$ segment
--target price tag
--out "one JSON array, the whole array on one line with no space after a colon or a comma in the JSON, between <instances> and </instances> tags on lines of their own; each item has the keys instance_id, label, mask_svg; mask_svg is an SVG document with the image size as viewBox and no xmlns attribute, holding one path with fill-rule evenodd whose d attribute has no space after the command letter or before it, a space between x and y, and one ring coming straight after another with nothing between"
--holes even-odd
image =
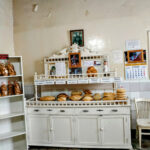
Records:
<instances>
[{"instance_id":1,"label":"price tag","mask_svg":"<svg viewBox=\"0 0 150 150\"><path fill-rule=\"evenodd\" d=\"M121 82L122 80L122 78L120 77L114 77L114 82Z\"/></svg>"},{"instance_id":2,"label":"price tag","mask_svg":"<svg viewBox=\"0 0 150 150\"><path fill-rule=\"evenodd\" d=\"M42 81L37 81L39 80L33 82L35 83L33 84L38 85L42 85L46 84Z\"/></svg>"},{"instance_id":3,"label":"price tag","mask_svg":"<svg viewBox=\"0 0 150 150\"><path fill-rule=\"evenodd\" d=\"M47 85L53 85L54 83L54 81L52 80L46 80L43 82Z\"/></svg>"},{"instance_id":4,"label":"price tag","mask_svg":"<svg viewBox=\"0 0 150 150\"><path fill-rule=\"evenodd\" d=\"M114 81L112 80L114 79L110 78L105 77L107 78L102 78L101 81L103 83L112 83Z\"/></svg>"},{"instance_id":5,"label":"price tag","mask_svg":"<svg viewBox=\"0 0 150 150\"><path fill-rule=\"evenodd\" d=\"M88 84L88 79L82 79L78 80L78 83L81 84Z\"/></svg>"},{"instance_id":6,"label":"price tag","mask_svg":"<svg viewBox=\"0 0 150 150\"><path fill-rule=\"evenodd\" d=\"M69 80L68 79L67 84L77 84L77 80Z\"/></svg>"},{"instance_id":7,"label":"price tag","mask_svg":"<svg viewBox=\"0 0 150 150\"><path fill-rule=\"evenodd\" d=\"M59 84L66 84L66 81L62 80L58 80L54 83Z\"/></svg>"},{"instance_id":8,"label":"price tag","mask_svg":"<svg viewBox=\"0 0 150 150\"><path fill-rule=\"evenodd\" d=\"M98 78L91 78L90 80L89 78L89 83L100 83L100 79Z\"/></svg>"}]
</instances>

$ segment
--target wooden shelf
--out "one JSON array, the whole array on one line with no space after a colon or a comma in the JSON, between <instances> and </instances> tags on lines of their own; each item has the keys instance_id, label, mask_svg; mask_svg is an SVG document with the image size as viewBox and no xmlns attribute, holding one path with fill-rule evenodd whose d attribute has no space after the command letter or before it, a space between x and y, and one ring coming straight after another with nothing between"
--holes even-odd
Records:
<instances>
[{"instance_id":1,"label":"wooden shelf","mask_svg":"<svg viewBox=\"0 0 150 150\"><path fill-rule=\"evenodd\" d=\"M23 94L18 94L20 95L16 95L4 96L0 97L0 99L7 98L16 97L23 96Z\"/></svg>"},{"instance_id":2,"label":"wooden shelf","mask_svg":"<svg viewBox=\"0 0 150 150\"><path fill-rule=\"evenodd\" d=\"M6 119L20 116L24 116L24 113L22 112L17 112L15 113L8 114L2 115L0 115L0 121L2 119Z\"/></svg>"},{"instance_id":3,"label":"wooden shelf","mask_svg":"<svg viewBox=\"0 0 150 150\"><path fill-rule=\"evenodd\" d=\"M15 75L11 76L0 76L0 79L5 78L13 78L18 77L22 77L22 75Z\"/></svg>"},{"instance_id":4,"label":"wooden shelf","mask_svg":"<svg viewBox=\"0 0 150 150\"><path fill-rule=\"evenodd\" d=\"M21 135L26 134L26 132L22 130L23 131L13 131L1 134L0 135L0 140L2 140L14 137Z\"/></svg>"}]
</instances>

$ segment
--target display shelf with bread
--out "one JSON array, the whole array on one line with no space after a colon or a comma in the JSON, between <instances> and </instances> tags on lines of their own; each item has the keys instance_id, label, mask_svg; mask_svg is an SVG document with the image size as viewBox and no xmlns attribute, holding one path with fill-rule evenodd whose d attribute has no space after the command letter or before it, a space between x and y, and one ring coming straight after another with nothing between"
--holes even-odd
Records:
<instances>
[{"instance_id":1,"label":"display shelf with bread","mask_svg":"<svg viewBox=\"0 0 150 150\"><path fill-rule=\"evenodd\" d=\"M0 113L0 129L1 127L0 134L0 149L12 149L12 146L14 149L18 148L23 149L27 149L26 140L25 119L24 106L25 108L24 101L24 87L23 74L22 57L20 56L9 56L8 59L1 59L0 62Z\"/></svg>"},{"instance_id":2,"label":"display shelf with bread","mask_svg":"<svg viewBox=\"0 0 150 150\"><path fill-rule=\"evenodd\" d=\"M111 71L109 67L109 59L107 55L94 54L89 50L82 49L76 47L75 49L71 47L71 48L62 50L60 56L59 54L55 54L51 57L44 58L44 66L45 74L38 75L36 72L34 76L35 93L35 97L26 101L26 110L28 122L27 126L28 130L28 142L29 146L43 146L89 148L110 148L131 149L130 117L130 101L127 97L125 89L121 88L117 88L116 83L121 81L121 77L117 77L116 71ZM110 135L114 135L111 138ZM91 125L89 129L89 124Z\"/></svg>"}]
</instances>

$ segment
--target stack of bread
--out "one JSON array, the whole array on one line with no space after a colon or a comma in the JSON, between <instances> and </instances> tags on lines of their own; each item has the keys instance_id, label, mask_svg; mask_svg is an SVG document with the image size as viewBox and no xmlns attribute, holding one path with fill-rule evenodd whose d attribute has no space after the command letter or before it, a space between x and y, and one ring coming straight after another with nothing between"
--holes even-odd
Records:
<instances>
[{"instance_id":1,"label":"stack of bread","mask_svg":"<svg viewBox=\"0 0 150 150\"><path fill-rule=\"evenodd\" d=\"M80 91L72 91L71 93L70 100L74 101L78 101L82 99L82 92Z\"/></svg>"},{"instance_id":2,"label":"stack of bread","mask_svg":"<svg viewBox=\"0 0 150 150\"><path fill-rule=\"evenodd\" d=\"M125 100L126 98L126 90L123 88L119 88L118 90L117 88L116 96L116 100Z\"/></svg>"},{"instance_id":3,"label":"stack of bread","mask_svg":"<svg viewBox=\"0 0 150 150\"><path fill-rule=\"evenodd\" d=\"M42 96L44 97L40 97L40 101L54 101L55 99L55 97L53 96Z\"/></svg>"},{"instance_id":4,"label":"stack of bread","mask_svg":"<svg viewBox=\"0 0 150 150\"><path fill-rule=\"evenodd\" d=\"M115 100L115 93L109 92L104 92L104 95L103 100Z\"/></svg>"},{"instance_id":5,"label":"stack of bread","mask_svg":"<svg viewBox=\"0 0 150 150\"><path fill-rule=\"evenodd\" d=\"M91 67L88 67L87 71L88 77L96 77L97 75L97 73L96 75L97 71L95 67L93 66L89 66Z\"/></svg>"},{"instance_id":6,"label":"stack of bread","mask_svg":"<svg viewBox=\"0 0 150 150\"><path fill-rule=\"evenodd\" d=\"M84 90L84 95L82 100L85 101L92 101L93 100L92 93L90 90Z\"/></svg>"},{"instance_id":7,"label":"stack of bread","mask_svg":"<svg viewBox=\"0 0 150 150\"><path fill-rule=\"evenodd\" d=\"M57 95L57 100L60 101L66 101L68 97L68 95L64 93L59 93L61 94Z\"/></svg>"}]
</instances>

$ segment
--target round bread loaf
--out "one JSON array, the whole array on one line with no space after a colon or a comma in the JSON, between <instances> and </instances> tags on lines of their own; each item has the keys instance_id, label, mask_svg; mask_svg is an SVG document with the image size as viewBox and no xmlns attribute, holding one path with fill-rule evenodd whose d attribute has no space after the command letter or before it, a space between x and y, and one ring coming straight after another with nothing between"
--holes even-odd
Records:
<instances>
[{"instance_id":1,"label":"round bread loaf","mask_svg":"<svg viewBox=\"0 0 150 150\"><path fill-rule=\"evenodd\" d=\"M59 101L66 101L68 99L65 97L60 97L56 99Z\"/></svg>"},{"instance_id":2,"label":"round bread loaf","mask_svg":"<svg viewBox=\"0 0 150 150\"><path fill-rule=\"evenodd\" d=\"M85 96L85 98L84 96L82 100L85 101L92 101L93 99L93 97L89 96Z\"/></svg>"},{"instance_id":3,"label":"round bread loaf","mask_svg":"<svg viewBox=\"0 0 150 150\"><path fill-rule=\"evenodd\" d=\"M95 93L93 97L95 101L96 100L100 100L101 99L101 95L99 93Z\"/></svg>"},{"instance_id":4,"label":"round bread loaf","mask_svg":"<svg viewBox=\"0 0 150 150\"><path fill-rule=\"evenodd\" d=\"M74 95L70 96L70 99L73 101L77 101L81 100L82 96L80 95Z\"/></svg>"},{"instance_id":5,"label":"round bread loaf","mask_svg":"<svg viewBox=\"0 0 150 150\"><path fill-rule=\"evenodd\" d=\"M44 97L40 97L40 101L51 101L55 100L55 97L53 96L42 96Z\"/></svg>"},{"instance_id":6,"label":"round bread loaf","mask_svg":"<svg viewBox=\"0 0 150 150\"><path fill-rule=\"evenodd\" d=\"M65 97L68 98L68 95L65 93L59 93L61 94L57 95L57 98L61 97Z\"/></svg>"},{"instance_id":7,"label":"round bread loaf","mask_svg":"<svg viewBox=\"0 0 150 150\"><path fill-rule=\"evenodd\" d=\"M92 92L90 90L86 89L84 90L83 90L85 94L92 94Z\"/></svg>"},{"instance_id":8,"label":"round bread loaf","mask_svg":"<svg viewBox=\"0 0 150 150\"><path fill-rule=\"evenodd\" d=\"M121 89L117 89L117 93L125 93L127 91L123 88L119 88Z\"/></svg>"}]
</instances>

